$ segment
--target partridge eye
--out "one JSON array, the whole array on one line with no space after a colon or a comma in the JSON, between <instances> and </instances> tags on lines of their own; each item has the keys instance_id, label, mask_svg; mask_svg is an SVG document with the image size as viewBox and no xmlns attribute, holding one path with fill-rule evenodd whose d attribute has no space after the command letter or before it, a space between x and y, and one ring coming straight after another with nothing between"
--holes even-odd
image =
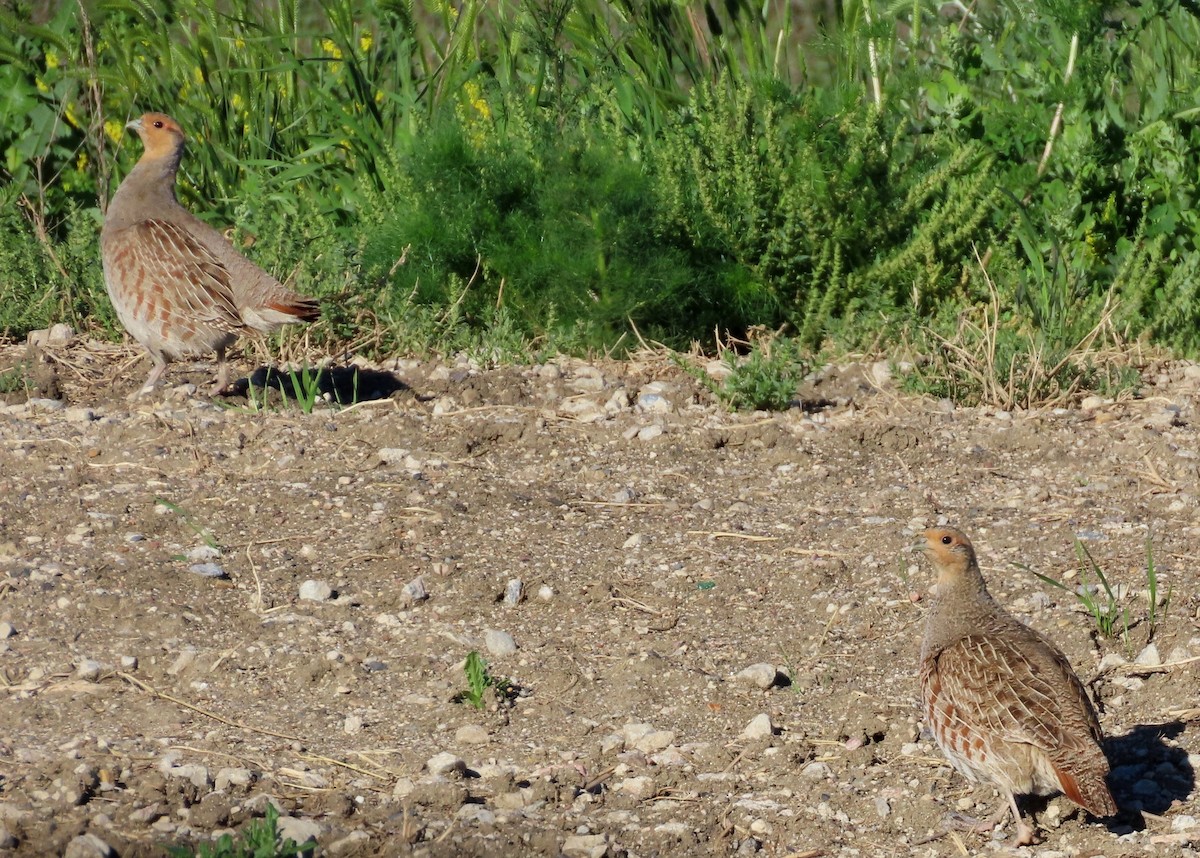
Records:
<instances>
[{"instance_id":1,"label":"partridge eye","mask_svg":"<svg viewBox=\"0 0 1200 858\"><path fill-rule=\"evenodd\" d=\"M942 545L950 545L953 541L952 537L948 535L944 535L941 539Z\"/></svg>"},{"instance_id":2,"label":"partridge eye","mask_svg":"<svg viewBox=\"0 0 1200 858\"><path fill-rule=\"evenodd\" d=\"M161 121L155 121L152 125L156 128L162 128L163 126L163 122Z\"/></svg>"}]
</instances>

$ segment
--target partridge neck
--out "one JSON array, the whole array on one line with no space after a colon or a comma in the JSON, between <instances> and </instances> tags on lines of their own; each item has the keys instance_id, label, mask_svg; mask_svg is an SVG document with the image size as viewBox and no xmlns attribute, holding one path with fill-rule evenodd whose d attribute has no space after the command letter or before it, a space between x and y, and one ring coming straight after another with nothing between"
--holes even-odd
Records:
<instances>
[{"instance_id":1,"label":"partridge neck","mask_svg":"<svg viewBox=\"0 0 1200 858\"><path fill-rule=\"evenodd\" d=\"M988 592L978 566L973 563L961 568L939 570L936 594L928 612L925 641L926 647L936 649L976 632L986 625L985 620L1001 610Z\"/></svg>"}]
</instances>

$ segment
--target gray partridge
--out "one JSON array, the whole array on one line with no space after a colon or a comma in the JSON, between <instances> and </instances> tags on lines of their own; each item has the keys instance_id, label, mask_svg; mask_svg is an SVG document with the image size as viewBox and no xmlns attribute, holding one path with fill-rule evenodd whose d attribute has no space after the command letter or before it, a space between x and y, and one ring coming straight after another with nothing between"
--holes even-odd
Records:
<instances>
[{"instance_id":1,"label":"gray partridge","mask_svg":"<svg viewBox=\"0 0 1200 858\"><path fill-rule=\"evenodd\" d=\"M242 255L219 232L191 214L177 201L174 185L184 146L184 135L178 123L162 113L148 113L125 126L137 132L145 148L142 157L120 185L107 210L101 237L102 261L108 293L123 327L148 351L155 365L140 393L151 392L163 376L168 362L189 355L217 354L217 393L227 387L226 349L244 332L269 332L286 323L315 320L320 313L316 301L293 292Z\"/></svg>"},{"instance_id":2,"label":"gray partridge","mask_svg":"<svg viewBox=\"0 0 1200 858\"><path fill-rule=\"evenodd\" d=\"M1062 793L1093 815L1105 818L1118 810L1105 781L1110 767L1100 744L1103 738L1097 715L1084 687L1065 656L1053 643L1006 612L988 593L971 542L962 532L946 526L926 529L923 549L937 572L937 591L928 610L920 660L920 679L926 719L940 748L955 768L970 781L993 783L1008 799L989 823L994 827L1010 808L1017 826L1017 844L1032 843L1034 829L1023 821L1014 795Z\"/></svg>"}]
</instances>

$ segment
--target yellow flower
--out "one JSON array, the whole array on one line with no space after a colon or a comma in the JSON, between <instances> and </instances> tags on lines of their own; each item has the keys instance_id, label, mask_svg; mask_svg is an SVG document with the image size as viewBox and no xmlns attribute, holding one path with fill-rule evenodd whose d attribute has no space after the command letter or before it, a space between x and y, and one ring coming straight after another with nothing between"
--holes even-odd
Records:
<instances>
[{"instance_id":1,"label":"yellow flower","mask_svg":"<svg viewBox=\"0 0 1200 858\"><path fill-rule=\"evenodd\" d=\"M482 96L481 87L474 81L468 81L464 86L470 105L479 113L481 118L486 119L491 119L490 107Z\"/></svg>"},{"instance_id":2,"label":"yellow flower","mask_svg":"<svg viewBox=\"0 0 1200 858\"><path fill-rule=\"evenodd\" d=\"M245 102L240 93L234 93L231 99L231 103L234 109L239 111L243 110L245 106Z\"/></svg>"},{"instance_id":3,"label":"yellow flower","mask_svg":"<svg viewBox=\"0 0 1200 858\"><path fill-rule=\"evenodd\" d=\"M117 143L121 138L123 131L123 125L119 121L110 119L104 122L104 132L113 143Z\"/></svg>"},{"instance_id":4,"label":"yellow flower","mask_svg":"<svg viewBox=\"0 0 1200 858\"><path fill-rule=\"evenodd\" d=\"M237 50L244 50L246 46L245 40L239 36L234 39L234 45Z\"/></svg>"},{"instance_id":5,"label":"yellow flower","mask_svg":"<svg viewBox=\"0 0 1200 858\"><path fill-rule=\"evenodd\" d=\"M342 59L342 53L340 48L329 38L324 38L321 43L322 49L329 55L335 59Z\"/></svg>"},{"instance_id":6,"label":"yellow flower","mask_svg":"<svg viewBox=\"0 0 1200 858\"><path fill-rule=\"evenodd\" d=\"M192 77L196 85L201 86L205 83L205 78L203 70L198 66L193 69Z\"/></svg>"},{"instance_id":7,"label":"yellow flower","mask_svg":"<svg viewBox=\"0 0 1200 858\"><path fill-rule=\"evenodd\" d=\"M384 94L382 90L376 90L374 96L374 100L377 105L382 103L384 99Z\"/></svg>"},{"instance_id":8,"label":"yellow flower","mask_svg":"<svg viewBox=\"0 0 1200 858\"><path fill-rule=\"evenodd\" d=\"M75 112L73 105L69 104L65 108L64 114L67 121L71 126L77 128L77 129L82 127Z\"/></svg>"},{"instance_id":9,"label":"yellow flower","mask_svg":"<svg viewBox=\"0 0 1200 858\"><path fill-rule=\"evenodd\" d=\"M373 44L373 35L369 32L362 35L359 40L360 50L364 53L368 52L371 48Z\"/></svg>"},{"instance_id":10,"label":"yellow flower","mask_svg":"<svg viewBox=\"0 0 1200 858\"><path fill-rule=\"evenodd\" d=\"M46 68L49 70L59 68L60 62L57 54L54 50L50 50L45 53L45 58Z\"/></svg>"},{"instance_id":11,"label":"yellow flower","mask_svg":"<svg viewBox=\"0 0 1200 858\"><path fill-rule=\"evenodd\" d=\"M38 91L44 94L49 92L50 90L49 86L39 77L35 77L35 84Z\"/></svg>"},{"instance_id":12,"label":"yellow flower","mask_svg":"<svg viewBox=\"0 0 1200 858\"><path fill-rule=\"evenodd\" d=\"M76 166L78 171L83 172L86 168L89 162L88 154L85 151L81 151L77 158Z\"/></svg>"}]
</instances>

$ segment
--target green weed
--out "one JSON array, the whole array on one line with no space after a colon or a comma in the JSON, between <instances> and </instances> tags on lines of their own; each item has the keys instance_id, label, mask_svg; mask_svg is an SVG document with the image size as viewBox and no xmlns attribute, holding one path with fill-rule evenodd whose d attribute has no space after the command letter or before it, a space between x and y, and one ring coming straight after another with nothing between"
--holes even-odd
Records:
<instances>
[{"instance_id":1,"label":"green weed","mask_svg":"<svg viewBox=\"0 0 1200 858\"><path fill-rule=\"evenodd\" d=\"M467 656L464 667L468 688L460 695L460 699L478 709L483 709L485 702L485 696L488 690L492 689L498 697L506 697L512 689L511 683L503 677L497 677L491 674L487 662L475 651L471 651Z\"/></svg>"},{"instance_id":2,"label":"green weed","mask_svg":"<svg viewBox=\"0 0 1200 858\"><path fill-rule=\"evenodd\" d=\"M797 341L786 337L753 331L750 340L737 344L748 349L745 355L740 354L733 344L721 346L722 358L726 371L719 380L680 354L672 354L672 360L705 387L729 410L758 410L781 411L791 407L796 403L797 387L809 370L810 365Z\"/></svg>"},{"instance_id":3,"label":"green weed","mask_svg":"<svg viewBox=\"0 0 1200 858\"><path fill-rule=\"evenodd\" d=\"M1145 575L1147 584L1147 613L1148 639L1152 639L1158 627L1158 623L1165 615L1169 608L1174 586L1169 584L1167 592L1163 600L1161 617L1159 612L1158 585L1157 569L1154 562L1151 537L1147 536L1145 549L1146 561Z\"/></svg>"},{"instance_id":4,"label":"green weed","mask_svg":"<svg viewBox=\"0 0 1200 858\"><path fill-rule=\"evenodd\" d=\"M204 843L194 850L188 847L168 847L167 851L174 858L300 858L313 852L317 844L311 839L302 844L297 844L291 838L283 838L277 829L279 813L273 804L268 803L264 818L249 822L236 838L226 833L212 843Z\"/></svg>"},{"instance_id":5,"label":"green weed","mask_svg":"<svg viewBox=\"0 0 1200 858\"><path fill-rule=\"evenodd\" d=\"M207 547L220 551L220 546L210 529L196 523L193 516L178 505L164 498L156 496L153 503L162 506L179 516L185 526L199 537Z\"/></svg>"},{"instance_id":6,"label":"green weed","mask_svg":"<svg viewBox=\"0 0 1200 858\"><path fill-rule=\"evenodd\" d=\"M1097 631L1104 637L1120 636L1123 641L1128 642L1129 624L1129 610L1122 605L1103 570L1095 561L1082 541L1077 539L1074 543L1081 583L1076 587L1030 569L1022 564L1017 565L1032 573L1044 583L1073 595L1093 618ZM1087 582L1089 570L1103 591L1103 599L1097 590Z\"/></svg>"}]
</instances>

